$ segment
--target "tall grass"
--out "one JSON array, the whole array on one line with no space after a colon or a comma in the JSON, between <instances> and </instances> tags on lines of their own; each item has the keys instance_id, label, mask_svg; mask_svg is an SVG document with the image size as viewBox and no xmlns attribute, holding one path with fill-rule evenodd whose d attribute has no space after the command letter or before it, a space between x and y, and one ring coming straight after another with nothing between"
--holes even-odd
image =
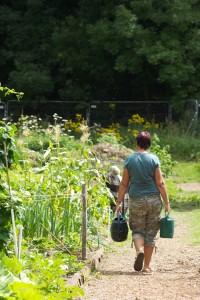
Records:
<instances>
[{"instance_id":1,"label":"tall grass","mask_svg":"<svg viewBox=\"0 0 200 300\"><path fill-rule=\"evenodd\" d=\"M183 161L195 161L199 159L200 148L199 131L197 130L192 130L189 132L187 132L187 127L182 120L179 122L174 122L163 124L159 124L159 126L156 130L160 140L160 144L162 147L166 145L170 145L170 152L174 160Z\"/></svg>"}]
</instances>

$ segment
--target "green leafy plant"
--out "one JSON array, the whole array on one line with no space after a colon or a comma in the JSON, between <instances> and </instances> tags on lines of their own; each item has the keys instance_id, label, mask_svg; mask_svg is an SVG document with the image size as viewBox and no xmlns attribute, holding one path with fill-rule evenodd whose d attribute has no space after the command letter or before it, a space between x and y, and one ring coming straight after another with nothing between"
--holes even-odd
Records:
<instances>
[{"instance_id":1,"label":"green leafy plant","mask_svg":"<svg viewBox=\"0 0 200 300\"><path fill-rule=\"evenodd\" d=\"M164 147L162 149L159 143L160 141L157 135L154 133L152 137L152 141L151 152L158 156L160 160L162 169L162 172L165 177L169 175L172 171L173 163L170 152L170 147L167 145Z\"/></svg>"},{"instance_id":2,"label":"green leafy plant","mask_svg":"<svg viewBox=\"0 0 200 300\"><path fill-rule=\"evenodd\" d=\"M0 186L0 192L1 190L0 197L0 250L4 249L4 248L9 241L11 236L11 209L13 209L17 212L19 217L20 209L22 208L21 201L15 196L11 198L11 188L9 180L8 172L8 168L12 166L18 162L18 155L16 147L16 142L14 137L16 132L16 127L12 124L6 124L5 122L1 122L0 131L0 172L2 179Z\"/></svg>"},{"instance_id":3,"label":"green leafy plant","mask_svg":"<svg viewBox=\"0 0 200 300\"><path fill-rule=\"evenodd\" d=\"M2 92L2 95L4 99L5 97L11 95L15 95L19 101L20 99L21 101L22 96L23 98L24 93L22 92L17 92L13 89L7 88L9 87L4 87L0 86L0 92Z\"/></svg>"},{"instance_id":4,"label":"green leafy plant","mask_svg":"<svg viewBox=\"0 0 200 300\"><path fill-rule=\"evenodd\" d=\"M16 147L15 135L17 130L16 126L13 124L8 123L7 125L4 121L1 121L0 124L0 169L1 170L5 172L6 167L5 156L5 147L6 145L6 149L7 153L6 153L9 166L10 166L13 164L18 162L18 155Z\"/></svg>"},{"instance_id":5,"label":"green leafy plant","mask_svg":"<svg viewBox=\"0 0 200 300\"><path fill-rule=\"evenodd\" d=\"M38 300L69 299L70 300L83 294L83 290L78 287L67 287L65 280L65 269L61 267L69 260L65 261L63 256L59 255L52 257L46 260L43 255L33 254L25 259L22 264L16 257L9 258L2 254L0 256L0 279L1 283L0 290L0 299L8 299L27 300L38 299ZM65 264L65 268L68 266Z\"/></svg>"}]
</instances>

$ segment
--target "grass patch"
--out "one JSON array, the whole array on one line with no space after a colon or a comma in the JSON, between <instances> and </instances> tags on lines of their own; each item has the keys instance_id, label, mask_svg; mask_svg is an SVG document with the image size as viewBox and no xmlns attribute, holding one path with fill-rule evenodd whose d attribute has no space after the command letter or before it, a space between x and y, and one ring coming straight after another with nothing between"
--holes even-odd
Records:
<instances>
[{"instance_id":1,"label":"grass patch","mask_svg":"<svg viewBox=\"0 0 200 300\"><path fill-rule=\"evenodd\" d=\"M178 215L181 217L182 221L182 223L186 225L188 229L186 234L182 237L187 244L192 245L200 245L200 238L199 223L200 213L200 209L193 209L195 210L187 211L173 211L173 215L175 216ZM175 236L176 234L176 222L175 224Z\"/></svg>"},{"instance_id":2,"label":"grass patch","mask_svg":"<svg viewBox=\"0 0 200 300\"><path fill-rule=\"evenodd\" d=\"M200 213L200 209L198 209L191 212L191 210L187 215L187 220L186 220L189 225L189 234L188 232L189 243L193 244L194 245L200 245L200 236L199 225Z\"/></svg>"},{"instance_id":3,"label":"grass patch","mask_svg":"<svg viewBox=\"0 0 200 300\"><path fill-rule=\"evenodd\" d=\"M199 192L191 192L183 190L177 185L183 183L200 182L200 164L192 162L178 162L173 169L172 175L166 179L166 183L169 196L171 204L171 211L170 215L173 219L177 215L181 216L183 223L188 226L188 230L185 237L183 237L186 242L193 245L200 245L200 233L199 229L200 209L200 197Z\"/></svg>"},{"instance_id":4,"label":"grass patch","mask_svg":"<svg viewBox=\"0 0 200 300\"><path fill-rule=\"evenodd\" d=\"M171 177L172 178L174 183L178 183L195 182L200 182L200 163L192 162L176 162L173 168L173 169Z\"/></svg>"}]
</instances>

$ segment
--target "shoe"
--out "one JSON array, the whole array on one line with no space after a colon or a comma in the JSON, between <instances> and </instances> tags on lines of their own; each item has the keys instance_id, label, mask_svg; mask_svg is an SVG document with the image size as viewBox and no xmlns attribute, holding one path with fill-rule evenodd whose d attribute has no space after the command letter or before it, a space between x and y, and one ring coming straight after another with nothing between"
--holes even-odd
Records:
<instances>
[{"instance_id":1,"label":"shoe","mask_svg":"<svg viewBox=\"0 0 200 300\"><path fill-rule=\"evenodd\" d=\"M142 274L147 275L152 275L152 269L150 268L146 268L148 269L143 269L142 272Z\"/></svg>"},{"instance_id":2,"label":"shoe","mask_svg":"<svg viewBox=\"0 0 200 300\"><path fill-rule=\"evenodd\" d=\"M139 252L135 260L134 265L134 270L137 271L141 271L143 267L144 255L144 253L143 252Z\"/></svg>"}]
</instances>

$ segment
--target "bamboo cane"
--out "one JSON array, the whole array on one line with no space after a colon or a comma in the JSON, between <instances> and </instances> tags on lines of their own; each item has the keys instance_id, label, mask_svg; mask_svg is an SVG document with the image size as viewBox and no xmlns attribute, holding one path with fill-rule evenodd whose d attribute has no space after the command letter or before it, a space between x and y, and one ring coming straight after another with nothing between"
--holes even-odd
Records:
<instances>
[{"instance_id":1,"label":"bamboo cane","mask_svg":"<svg viewBox=\"0 0 200 300\"><path fill-rule=\"evenodd\" d=\"M11 209L11 216L13 232L14 248L16 257L18 257L18 251L17 238L16 231L15 220L13 207L12 196L10 184L10 179L8 169L8 164L7 153L6 144L4 141L3 145L4 143L4 152L6 165L6 169L7 181L9 192L10 201Z\"/></svg>"},{"instance_id":2,"label":"bamboo cane","mask_svg":"<svg viewBox=\"0 0 200 300\"><path fill-rule=\"evenodd\" d=\"M86 255L87 255L86 251L87 237L87 208L86 191L86 185L84 182L82 185L82 260L86 260Z\"/></svg>"},{"instance_id":3,"label":"bamboo cane","mask_svg":"<svg viewBox=\"0 0 200 300\"><path fill-rule=\"evenodd\" d=\"M21 225L19 229L18 240L18 253L17 257L20 261L21 246L22 238L23 226Z\"/></svg>"}]
</instances>

